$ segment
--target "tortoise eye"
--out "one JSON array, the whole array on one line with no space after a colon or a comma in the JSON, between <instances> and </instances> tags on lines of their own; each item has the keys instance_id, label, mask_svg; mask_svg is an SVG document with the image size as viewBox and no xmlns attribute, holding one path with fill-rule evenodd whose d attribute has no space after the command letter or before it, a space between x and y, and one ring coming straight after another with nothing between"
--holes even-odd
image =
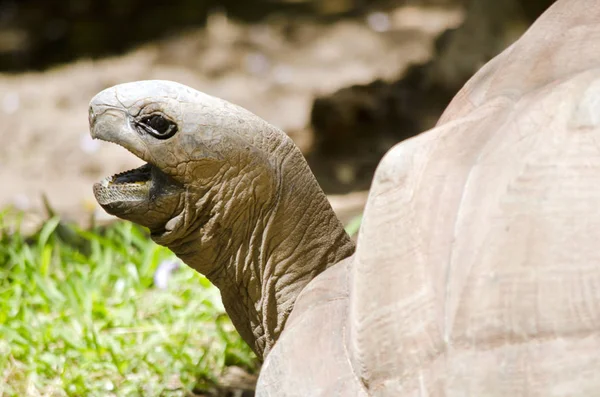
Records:
<instances>
[{"instance_id":1,"label":"tortoise eye","mask_svg":"<svg viewBox=\"0 0 600 397\"><path fill-rule=\"evenodd\" d=\"M139 122L135 123L140 127L146 132L158 139L167 139L171 137L176 133L178 129L176 124L163 116L158 114L154 114L143 118Z\"/></svg>"}]
</instances>

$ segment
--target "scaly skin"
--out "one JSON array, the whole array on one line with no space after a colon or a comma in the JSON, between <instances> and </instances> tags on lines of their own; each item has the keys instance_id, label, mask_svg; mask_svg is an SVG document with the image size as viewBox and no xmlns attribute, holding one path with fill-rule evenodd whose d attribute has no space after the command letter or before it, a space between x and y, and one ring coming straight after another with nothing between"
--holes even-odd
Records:
<instances>
[{"instance_id":1,"label":"scaly skin","mask_svg":"<svg viewBox=\"0 0 600 397\"><path fill-rule=\"evenodd\" d=\"M90 105L90 127L92 137L121 145L152 166L150 180L134 183L102 183L94 185L96 198L107 212L148 227L154 241L169 248L188 265L205 275L220 289L225 307L239 333L260 357L265 357L281 333L298 295L309 282L327 268L352 254L354 247L313 176L300 152L287 135L246 110L177 83L165 81L142 81L115 86L103 91L93 98ZM162 140L139 125L149 116L158 114L177 128L174 135Z\"/></svg>"}]
</instances>

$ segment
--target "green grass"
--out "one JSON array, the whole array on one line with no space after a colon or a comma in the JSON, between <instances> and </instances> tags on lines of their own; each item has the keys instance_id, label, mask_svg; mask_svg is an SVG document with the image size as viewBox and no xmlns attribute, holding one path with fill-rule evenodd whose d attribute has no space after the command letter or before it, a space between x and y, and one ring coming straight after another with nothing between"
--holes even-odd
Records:
<instances>
[{"instance_id":1,"label":"green grass","mask_svg":"<svg viewBox=\"0 0 600 397\"><path fill-rule=\"evenodd\" d=\"M345 227L346 232L352 237L356 235L359 231L362 223L363 215L361 212L361 214L351 219Z\"/></svg>"},{"instance_id":2,"label":"green grass","mask_svg":"<svg viewBox=\"0 0 600 397\"><path fill-rule=\"evenodd\" d=\"M173 257L169 251L152 243L143 229L126 222L119 222L102 229L84 230L61 224L57 218L51 218L35 236L26 239L18 230L18 223L9 222L0 214L0 396L183 396L203 384L213 383L227 365L236 365L255 372L258 366L255 356L239 337L224 312L218 291L203 277L185 266L173 274L167 290L153 288L153 274L160 261Z\"/></svg>"}]
</instances>

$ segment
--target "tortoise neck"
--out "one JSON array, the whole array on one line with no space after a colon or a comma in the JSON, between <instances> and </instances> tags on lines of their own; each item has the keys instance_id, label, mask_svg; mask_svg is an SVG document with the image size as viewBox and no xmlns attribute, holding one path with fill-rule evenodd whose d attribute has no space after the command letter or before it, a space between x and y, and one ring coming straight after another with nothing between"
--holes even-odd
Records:
<instances>
[{"instance_id":1,"label":"tortoise neck","mask_svg":"<svg viewBox=\"0 0 600 397\"><path fill-rule=\"evenodd\" d=\"M288 137L284 136L278 145L271 145L272 151L267 153L273 166L260 174L264 179L259 186L270 186L269 200L258 202L254 200L236 200L235 211L228 215L228 209L232 207L231 200L203 195L204 200L211 200L212 213L219 219L211 219L197 235L201 242L169 247L188 264L203 274L220 289L225 308L237 330L259 357L265 357L279 337L292 310L297 297L308 283L326 269L352 254L354 250L354 244L345 231L299 150ZM235 186L236 178L230 177L226 179Z\"/></svg>"}]
</instances>

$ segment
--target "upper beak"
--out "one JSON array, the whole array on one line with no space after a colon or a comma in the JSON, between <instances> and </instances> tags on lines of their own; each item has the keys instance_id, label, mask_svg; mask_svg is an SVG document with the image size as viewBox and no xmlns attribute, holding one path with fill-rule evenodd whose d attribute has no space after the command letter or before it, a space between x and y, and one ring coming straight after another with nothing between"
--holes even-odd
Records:
<instances>
[{"instance_id":1,"label":"upper beak","mask_svg":"<svg viewBox=\"0 0 600 397\"><path fill-rule=\"evenodd\" d=\"M96 95L90 102L88 119L91 137L97 139L117 144L128 150L141 159L147 162L152 162L146 144L140 135L132 125L131 118L129 112L118 99L116 95L116 91L114 87L105 90Z\"/></svg>"}]
</instances>

